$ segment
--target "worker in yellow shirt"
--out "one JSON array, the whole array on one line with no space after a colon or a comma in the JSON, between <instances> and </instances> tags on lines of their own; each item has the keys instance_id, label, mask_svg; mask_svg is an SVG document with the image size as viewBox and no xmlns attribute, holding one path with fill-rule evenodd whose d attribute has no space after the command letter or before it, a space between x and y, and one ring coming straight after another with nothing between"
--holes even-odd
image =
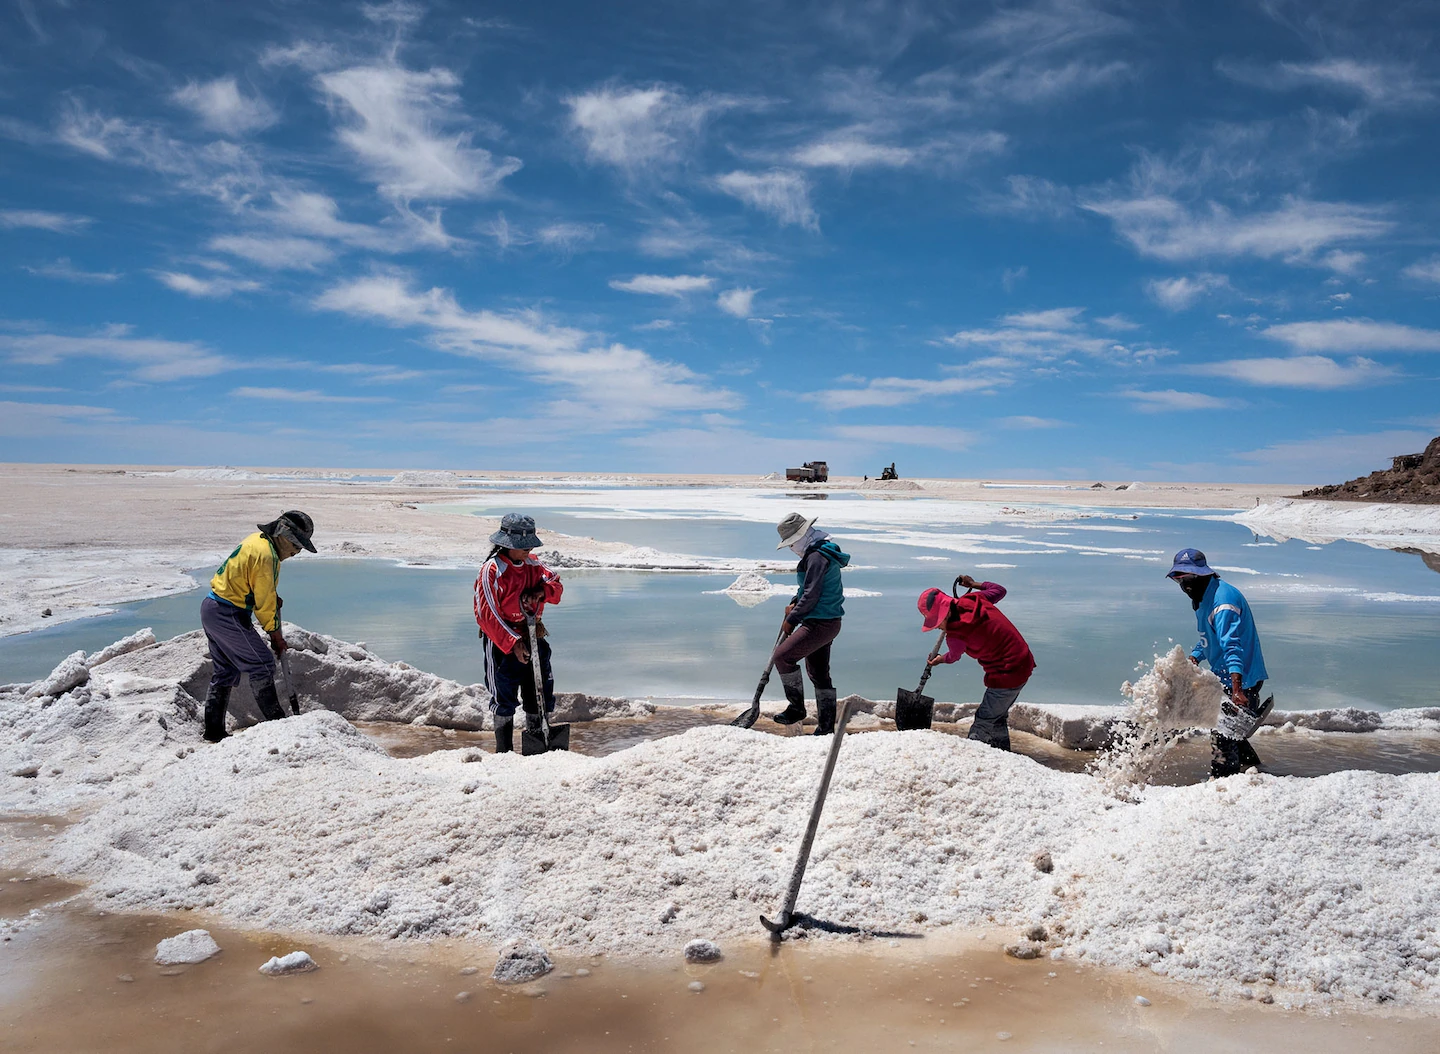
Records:
<instances>
[{"instance_id":1,"label":"worker in yellow shirt","mask_svg":"<svg viewBox=\"0 0 1440 1054\"><path fill-rule=\"evenodd\" d=\"M244 539L217 570L201 607L201 618L214 668L205 704L204 739L215 743L226 737L226 715L231 692L243 673L248 679L255 701L267 721L285 717L274 682L276 658L288 648L281 629L280 602L277 592L280 563L304 549L317 552L312 542L313 522L306 513L289 510ZM253 630L252 613L269 637L269 647Z\"/></svg>"}]
</instances>

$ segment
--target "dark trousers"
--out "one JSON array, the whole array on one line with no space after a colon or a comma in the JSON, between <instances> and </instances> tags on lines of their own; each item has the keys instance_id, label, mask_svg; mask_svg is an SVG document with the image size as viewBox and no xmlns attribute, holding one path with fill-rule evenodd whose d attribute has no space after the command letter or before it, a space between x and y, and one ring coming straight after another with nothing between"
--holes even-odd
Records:
<instances>
[{"instance_id":1,"label":"dark trousers","mask_svg":"<svg viewBox=\"0 0 1440 1054\"><path fill-rule=\"evenodd\" d=\"M775 670L782 676L796 672L803 658L813 687L817 690L834 688L830 668L831 645L840 632L842 619L824 619L804 622L777 646L773 654Z\"/></svg>"},{"instance_id":2,"label":"dark trousers","mask_svg":"<svg viewBox=\"0 0 1440 1054\"><path fill-rule=\"evenodd\" d=\"M539 715L532 665L528 662L522 663L512 654L506 653L486 639L485 683L491 697L490 710L499 718L512 718L517 708L522 707L527 714ZM537 642L547 714L555 709L555 697L551 661L551 650L547 639Z\"/></svg>"},{"instance_id":3,"label":"dark trousers","mask_svg":"<svg viewBox=\"0 0 1440 1054\"><path fill-rule=\"evenodd\" d=\"M1262 764L1258 754L1247 740L1239 740L1223 736L1217 731L1212 731L1212 757L1211 768L1212 776L1219 777L1237 774L1252 766L1257 768ZM1261 692L1264 682L1258 682L1249 688L1243 689L1241 698L1236 699L1232 693L1232 687L1227 678L1222 678L1222 688L1227 698L1236 704L1252 711L1258 711L1261 705Z\"/></svg>"},{"instance_id":4,"label":"dark trousers","mask_svg":"<svg viewBox=\"0 0 1440 1054\"><path fill-rule=\"evenodd\" d=\"M1011 749L1008 722L1008 713L1024 686L1011 689L987 688L972 723L967 738L985 743L993 747L1007 751Z\"/></svg>"},{"instance_id":5,"label":"dark trousers","mask_svg":"<svg viewBox=\"0 0 1440 1054\"><path fill-rule=\"evenodd\" d=\"M201 619L213 665L211 687L233 687L239 684L242 674L249 678L253 687L274 681L276 660L269 643L254 630L251 613L207 595L201 606Z\"/></svg>"}]
</instances>

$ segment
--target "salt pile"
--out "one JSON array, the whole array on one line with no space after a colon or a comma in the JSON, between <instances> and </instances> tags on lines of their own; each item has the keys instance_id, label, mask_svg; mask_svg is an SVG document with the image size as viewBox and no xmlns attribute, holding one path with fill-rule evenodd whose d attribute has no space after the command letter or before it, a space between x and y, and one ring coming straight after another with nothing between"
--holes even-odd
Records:
<instances>
[{"instance_id":1,"label":"salt pile","mask_svg":"<svg viewBox=\"0 0 1440 1054\"><path fill-rule=\"evenodd\" d=\"M760 940L755 916L779 904L828 742L711 725L599 758L567 753L531 758L458 750L394 759L328 708L246 729L217 746L203 745L192 693L196 644L180 637L89 667L89 680L57 696L0 691L0 756L32 760L31 777L0 777L0 807L36 813L88 809L52 842L34 844L37 865L90 881L89 897L109 910L204 910L240 926L297 933L358 934L396 939L465 938L496 946L520 932L553 951L678 955L690 940ZM943 733L863 734L846 740L798 906L810 916L866 931L999 926L1030 935L1046 955L1143 969L1235 993L1243 986L1285 1002L1345 997L1440 1002L1440 776L1347 772L1311 780L1241 777L1193 787L1136 789L1133 804L1118 802L1095 777L1053 770ZM418 682L351 645L325 637L326 652L304 651L332 677L353 665L351 687L384 697L331 699L355 712L413 713Z\"/></svg>"},{"instance_id":2,"label":"salt pile","mask_svg":"<svg viewBox=\"0 0 1440 1054\"><path fill-rule=\"evenodd\" d=\"M160 941L157 945L154 960L158 965L196 964L204 961L219 953L221 949L205 929L194 929Z\"/></svg>"},{"instance_id":3,"label":"salt pile","mask_svg":"<svg viewBox=\"0 0 1440 1054\"><path fill-rule=\"evenodd\" d=\"M301 950L295 950L284 956L273 957L259 967L259 972L271 976L281 976L312 971L318 969L318 965L309 954Z\"/></svg>"}]
</instances>

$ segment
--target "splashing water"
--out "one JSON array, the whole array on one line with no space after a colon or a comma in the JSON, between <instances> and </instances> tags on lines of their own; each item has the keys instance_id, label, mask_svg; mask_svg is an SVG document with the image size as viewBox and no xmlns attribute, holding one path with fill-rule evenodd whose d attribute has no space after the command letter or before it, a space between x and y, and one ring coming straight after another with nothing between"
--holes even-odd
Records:
<instances>
[{"instance_id":1,"label":"splashing water","mask_svg":"<svg viewBox=\"0 0 1440 1054\"><path fill-rule=\"evenodd\" d=\"M1209 729L1215 726L1223 693L1219 679L1212 673L1195 666L1179 644L1168 653L1156 656L1150 669L1134 683L1127 681L1121 686L1121 694L1130 701L1115 737L1089 769L1100 780L1109 794L1127 800L1136 800L1141 789L1151 780L1167 750L1183 737L1177 734L1193 728Z\"/></svg>"}]
</instances>

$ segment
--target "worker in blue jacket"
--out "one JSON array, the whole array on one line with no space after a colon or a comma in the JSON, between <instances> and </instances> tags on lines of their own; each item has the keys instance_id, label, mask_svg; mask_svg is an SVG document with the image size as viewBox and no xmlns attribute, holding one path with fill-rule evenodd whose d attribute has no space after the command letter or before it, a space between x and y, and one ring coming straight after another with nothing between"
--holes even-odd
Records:
<instances>
[{"instance_id":1,"label":"worker in blue jacket","mask_svg":"<svg viewBox=\"0 0 1440 1054\"><path fill-rule=\"evenodd\" d=\"M1229 705L1242 726L1254 724L1263 716L1260 691L1268 675L1250 606L1239 590L1224 580L1208 565L1204 552L1189 547L1177 553L1167 577L1175 581L1191 600L1201 638L1189 655L1197 666L1203 658L1220 680ZM1231 738L1217 728L1213 733L1212 776L1231 775L1260 764L1260 758L1247 739ZM1222 727L1231 724L1224 719L1226 707L1222 706Z\"/></svg>"},{"instance_id":2,"label":"worker in blue jacket","mask_svg":"<svg viewBox=\"0 0 1440 1054\"><path fill-rule=\"evenodd\" d=\"M774 666L780 678L789 705L772 719L781 724L801 723L806 715L804 686L799 664L803 659L814 687L817 707L816 736L834 733L838 696L831 677L831 645L840 633L844 611L842 570L851 560L825 533L814 526L815 520L793 512L777 525L781 548L790 548L800 559L796 569L798 590L785 610L780 639L773 653Z\"/></svg>"}]
</instances>

